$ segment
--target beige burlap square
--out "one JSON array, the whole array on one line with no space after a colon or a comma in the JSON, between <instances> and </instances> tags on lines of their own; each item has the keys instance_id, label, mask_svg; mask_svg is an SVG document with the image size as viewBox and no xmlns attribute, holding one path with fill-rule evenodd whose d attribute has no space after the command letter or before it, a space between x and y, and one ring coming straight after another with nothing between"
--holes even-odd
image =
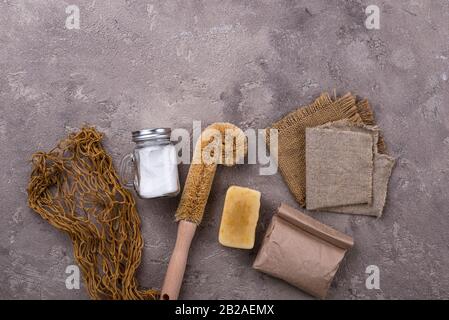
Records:
<instances>
[{"instance_id":1,"label":"beige burlap square","mask_svg":"<svg viewBox=\"0 0 449 320\"><path fill-rule=\"evenodd\" d=\"M379 129L375 126L368 126L364 124L354 124L347 120L342 120L326 124L319 127L319 128L324 129L340 130L361 133L368 133L372 136L373 142L373 160L372 193L372 204L366 204L342 205L341 206L322 208L321 209L328 211L340 213L367 215L378 217L382 215L386 200L387 195L388 183L394 166L395 160L394 158L388 155L379 153L378 151Z\"/></svg>"},{"instance_id":2,"label":"beige burlap square","mask_svg":"<svg viewBox=\"0 0 449 320\"><path fill-rule=\"evenodd\" d=\"M373 138L371 134L366 132L357 132L331 127L323 128L306 128L306 205L308 210L316 210L330 207L360 204L371 205L372 201L373 152Z\"/></svg>"},{"instance_id":3,"label":"beige burlap square","mask_svg":"<svg viewBox=\"0 0 449 320\"><path fill-rule=\"evenodd\" d=\"M343 120L327 125L330 127L359 132L367 130L372 134L374 145L374 156L372 198L372 204L351 205L325 208L326 211L341 213L352 214L366 215L378 217L382 216L383 211L386 201L389 180L395 163L395 159L389 155L378 153L378 147L379 131L377 127L362 125L355 125L347 121Z\"/></svg>"}]
</instances>

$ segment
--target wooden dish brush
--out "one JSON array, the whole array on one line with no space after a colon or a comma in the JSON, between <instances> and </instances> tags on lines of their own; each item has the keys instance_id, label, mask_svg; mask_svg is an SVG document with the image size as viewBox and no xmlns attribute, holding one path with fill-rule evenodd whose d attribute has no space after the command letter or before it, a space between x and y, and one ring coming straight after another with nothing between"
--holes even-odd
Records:
<instances>
[{"instance_id":1,"label":"wooden dish brush","mask_svg":"<svg viewBox=\"0 0 449 320\"><path fill-rule=\"evenodd\" d=\"M197 227L201 223L218 164L223 164L227 166L233 166L243 160L247 150L246 138L242 130L230 123L214 123L205 129L202 133L195 147L191 166L190 166L182 196L175 215L177 221L179 221L176 243L168 267L161 292L161 299L168 300L175 300L178 298L184 274L191 243Z\"/></svg>"}]
</instances>

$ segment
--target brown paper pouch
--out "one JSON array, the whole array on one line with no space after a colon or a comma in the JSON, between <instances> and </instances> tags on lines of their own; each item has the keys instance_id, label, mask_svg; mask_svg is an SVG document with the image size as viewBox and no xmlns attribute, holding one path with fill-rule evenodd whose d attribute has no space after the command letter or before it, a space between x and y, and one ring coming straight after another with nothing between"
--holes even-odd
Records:
<instances>
[{"instance_id":1,"label":"brown paper pouch","mask_svg":"<svg viewBox=\"0 0 449 320\"><path fill-rule=\"evenodd\" d=\"M345 254L346 250L353 246L352 238L282 203L277 214L274 215L253 265L255 269L281 279L293 285L318 298L325 298L333 278Z\"/></svg>"}]
</instances>

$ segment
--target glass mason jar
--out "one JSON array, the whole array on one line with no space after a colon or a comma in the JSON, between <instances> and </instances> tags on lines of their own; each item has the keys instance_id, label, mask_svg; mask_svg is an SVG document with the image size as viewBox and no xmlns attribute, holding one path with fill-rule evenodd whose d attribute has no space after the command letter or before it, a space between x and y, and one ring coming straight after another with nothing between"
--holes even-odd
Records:
<instances>
[{"instance_id":1,"label":"glass mason jar","mask_svg":"<svg viewBox=\"0 0 449 320\"><path fill-rule=\"evenodd\" d=\"M139 197L147 199L151 198L166 197L172 197L178 195L180 190L178 170L177 154L176 149L170 140L171 129L167 128L155 128L151 129L145 129L132 132L132 139L135 144L133 152L128 154L123 157L120 164L119 173L125 187L130 189L134 188Z\"/></svg>"}]
</instances>

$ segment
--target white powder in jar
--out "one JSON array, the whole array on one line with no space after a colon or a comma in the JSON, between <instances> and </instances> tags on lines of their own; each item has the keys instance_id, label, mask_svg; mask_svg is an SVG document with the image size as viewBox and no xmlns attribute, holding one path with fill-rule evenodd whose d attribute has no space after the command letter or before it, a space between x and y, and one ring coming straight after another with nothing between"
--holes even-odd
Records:
<instances>
[{"instance_id":1,"label":"white powder in jar","mask_svg":"<svg viewBox=\"0 0 449 320\"><path fill-rule=\"evenodd\" d=\"M136 159L138 165L135 184L138 194L143 198L153 198L165 196L175 196L179 191L179 181L177 161L176 149L173 145L169 144L167 145L159 145L149 146L137 149L136 155L139 159Z\"/></svg>"}]
</instances>

